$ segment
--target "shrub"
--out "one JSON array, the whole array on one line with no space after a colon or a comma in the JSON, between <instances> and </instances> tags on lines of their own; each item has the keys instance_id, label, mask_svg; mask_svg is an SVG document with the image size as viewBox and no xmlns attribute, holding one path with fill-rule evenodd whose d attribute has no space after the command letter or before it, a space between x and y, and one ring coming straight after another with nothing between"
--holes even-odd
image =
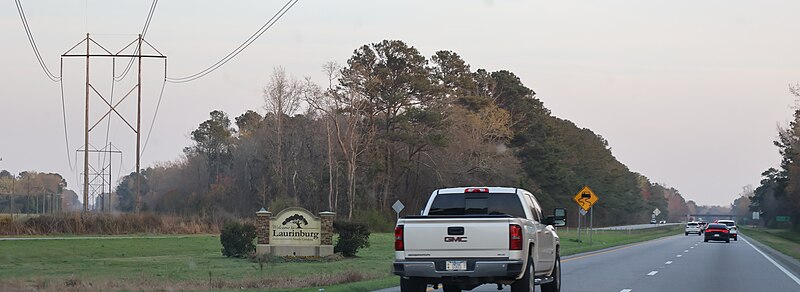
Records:
<instances>
[{"instance_id":1,"label":"shrub","mask_svg":"<svg viewBox=\"0 0 800 292\"><path fill-rule=\"evenodd\" d=\"M256 249L255 248L254 241L256 237L256 229L254 225L249 223L230 222L230 223L225 224L221 230L220 240L223 247L222 250L222 254L227 257L238 257L242 258L247 256Z\"/></svg>"},{"instance_id":2,"label":"shrub","mask_svg":"<svg viewBox=\"0 0 800 292\"><path fill-rule=\"evenodd\" d=\"M354 218L360 218L355 220L356 222L363 223L369 228L370 232L383 233L390 233L394 231L395 223L395 213L388 214L377 209L369 209L367 210L359 209L354 211Z\"/></svg>"},{"instance_id":3,"label":"shrub","mask_svg":"<svg viewBox=\"0 0 800 292\"><path fill-rule=\"evenodd\" d=\"M365 224L352 222L338 221L334 221L334 230L340 236L334 247L334 253L340 253L347 257L351 257L355 256L359 248L369 247L369 240L370 232L368 228Z\"/></svg>"}]
</instances>

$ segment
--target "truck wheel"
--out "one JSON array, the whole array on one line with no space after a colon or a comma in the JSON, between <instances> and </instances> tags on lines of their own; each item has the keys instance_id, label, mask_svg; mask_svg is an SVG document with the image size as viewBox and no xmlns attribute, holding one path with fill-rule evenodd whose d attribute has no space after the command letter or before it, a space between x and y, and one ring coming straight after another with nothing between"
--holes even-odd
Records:
<instances>
[{"instance_id":1,"label":"truck wheel","mask_svg":"<svg viewBox=\"0 0 800 292\"><path fill-rule=\"evenodd\" d=\"M422 292L426 290L427 286L427 284L423 282L418 279L412 278L406 279L402 277L400 279L400 287L401 292Z\"/></svg>"},{"instance_id":2,"label":"truck wheel","mask_svg":"<svg viewBox=\"0 0 800 292\"><path fill-rule=\"evenodd\" d=\"M534 272L534 259L529 255L528 259L528 263L526 269L522 278L515 281L511 284L511 292L526 292L535 291L535 287L534 280L535 279Z\"/></svg>"},{"instance_id":3,"label":"truck wheel","mask_svg":"<svg viewBox=\"0 0 800 292\"><path fill-rule=\"evenodd\" d=\"M557 253L554 265L555 265L551 275L553 278L552 282L541 285L541 292L560 292L561 284L561 270L560 257L560 253Z\"/></svg>"},{"instance_id":4,"label":"truck wheel","mask_svg":"<svg viewBox=\"0 0 800 292\"><path fill-rule=\"evenodd\" d=\"M443 288L443 292L461 292L462 290L460 287L452 285L444 285Z\"/></svg>"}]
</instances>

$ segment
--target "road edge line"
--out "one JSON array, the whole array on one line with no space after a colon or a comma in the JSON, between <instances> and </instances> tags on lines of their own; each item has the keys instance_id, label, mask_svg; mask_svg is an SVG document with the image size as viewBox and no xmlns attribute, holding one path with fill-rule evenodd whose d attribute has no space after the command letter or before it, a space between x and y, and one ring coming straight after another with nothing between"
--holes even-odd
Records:
<instances>
[{"instance_id":1,"label":"road edge line","mask_svg":"<svg viewBox=\"0 0 800 292\"><path fill-rule=\"evenodd\" d=\"M759 249L748 240L743 237L743 241L753 248L755 250L775 266L778 268L791 279L800 286L800 279L791 272L777 262Z\"/></svg>"}]
</instances>

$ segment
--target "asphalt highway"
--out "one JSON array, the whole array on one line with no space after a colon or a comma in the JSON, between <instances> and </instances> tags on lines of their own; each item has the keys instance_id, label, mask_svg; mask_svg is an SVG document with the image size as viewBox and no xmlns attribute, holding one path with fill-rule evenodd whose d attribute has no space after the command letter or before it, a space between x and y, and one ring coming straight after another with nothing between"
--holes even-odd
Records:
<instances>
[{"instance_id":1,"label":"asphalt highway","mask_svg":"<svg viewBox=\"0 0 800 292\"><path fill-rule=\"evenodd\" d=\"M692 235L678 235L636 244L562 258L562 292L589 292L608 291L612 292L663 291L724 291L728 292L745 291L800 291L800 278L759 248L749 243L749 239L743 236L737 241L703 243L702 236ZM471 291L498 291L496 285L483 285ZM382 292L399 291L398 287L382 290ZM502 291L510 291L510 286L504 286ZM441 291L430 288L429 291Z\"/></svg>"}]
</instances>

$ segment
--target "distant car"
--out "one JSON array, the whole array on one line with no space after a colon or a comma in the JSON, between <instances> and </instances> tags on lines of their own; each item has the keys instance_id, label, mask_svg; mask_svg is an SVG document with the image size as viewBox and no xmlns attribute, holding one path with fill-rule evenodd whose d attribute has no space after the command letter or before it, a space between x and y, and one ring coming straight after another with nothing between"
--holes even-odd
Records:
<instances>
[{"instance_id":1,"label":"distant car","mask_svg":"<svg viewBox=\"0 0 800 292\"><path fill-rule=\"evenodd\" d=\"M700 229L701 235L704 232L707 226L707 222L698 222Z\"/></svg>"},{"instance_id":2,"label":"distant car","mask_svg":"<svg viewBox=\"0 0 800 292\"><path fill-rule=\"evenodd\" d=\"M662 220L658 223L661 224L666 224L666 221L664 220Z\"/></svg>"},{"instance_id":3,"label":"distant car","mask_svg":"<svg viewBox=\"0 0 800 292\"><path fill-rule=\"evenodd\" d=\"M702 234L699 223L697 222L690 222L686 224L685 229L685 236L687 236L691 233L692 234L697 234L698 236L702 235Z\"/></svg>"},{"instance_id":4,"label":"distant car","mask_svg":"<svg viewBox=\"0 0 800 292\"><path fill-rule=\"evenodd\" d=\"M657 224L657 223L656 219L651 219L650 224Z\"/></svg>"},{"instance_id":5,"label":"distant car","mask_svg":"<svg viewBox=\"0 0 800 292\"><path fill-rule=\"evenodd\" d=\"M730 237L734 239L734 241L738 241L738 229L735 223L735 221L731 220L718 220L717 223L726 225L727 226L729 231Z\"/></svg>"},{"instance_id":6,"label":"distant car","mask_svg":"<svg viewBox=\"0 0 800 292\"><path fill-rule=\"evenodd\" d=\"M730 240L730 233L727 225L718 223L712 223L707 226L704 233L705 234L704 238L704 242L708 242L709 240L720 241L724 241L729 244Z\"/></svg>"}]
</instances>

